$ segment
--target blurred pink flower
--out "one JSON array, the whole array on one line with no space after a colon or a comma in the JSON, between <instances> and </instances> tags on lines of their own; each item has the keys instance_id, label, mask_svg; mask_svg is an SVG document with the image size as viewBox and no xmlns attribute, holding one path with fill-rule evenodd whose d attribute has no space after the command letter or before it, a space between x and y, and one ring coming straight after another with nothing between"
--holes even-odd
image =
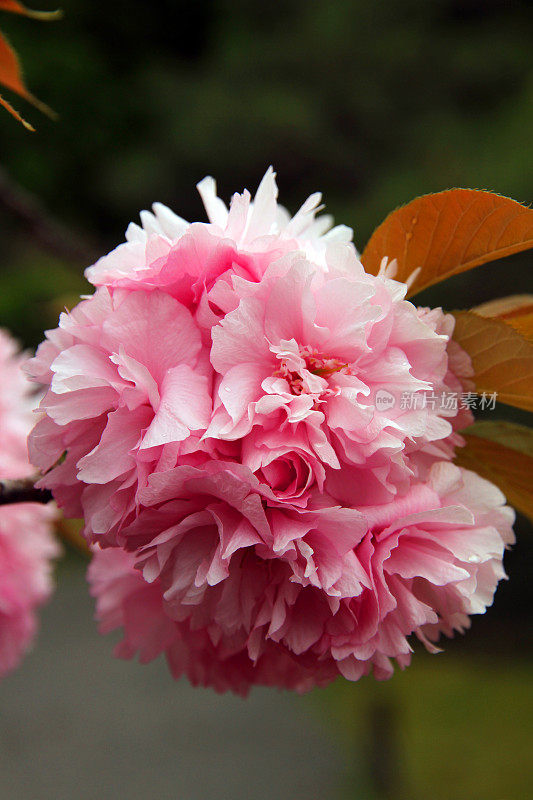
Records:
<instances>
[{"instance_id":1,"label":"blurred pink flower","mask_svg":"<svg viewBox=\"0 0 533 800\"><path fill-rule=\"evenodd\" d=\"M35 504L23 503L0 507L0 678L15 667L32 641L37 625L35 608L48 599L52 589L51 574L51 559L57 554L58 548L51 531L52 509ZM29 385L21 370L25 357L19 355L15 344L8 334L0 330L0 479L14 479L28 476L33 472L27 457L26 439L31 427L33 403L28 390Z\"/></svg>"},{"instance_id":2,"label":"blurred pink flower","mask_svg":"<svg viewBox=\"0 0 533 800\"><path fill-rule=\"evenodd\" d=\"M97 548L91 578L104 628L124 626L123 655L140 651L143 660L165 651L175 676L185 672L193 682L244 691L254 682L304 689L328 682L340 673L355 679L372 669L378 678L390 675L390 657L404 666L409 660L408 636L416 632L428 645L436 634L466 627L468 614L485 609L501 576L503 545L511 540L511 516L498 489L450 464L472 412L441 399L469 388L470 360L451 340L455 320L440 309L418 309L405 299L406 286L390 278L395 265L385 263L378 277L365 274L345 228L323 235L328 225L315 218L318 195L310 199L292 221L279 207L273 173L269 169L252 203L248 193L234 196L229 212L216 196L212 180L199 184L211 222L187 224L159 205L141 215L143 228L129 226L128 241L88 271L97 292L60 318L59 328L48 333L28 371L46 387L41 417L30 438L31 461L44 472L40 485L49 488L68 515L85 517L85 538Z\"/></svg>"},{"instance_id":3,"label":"blurred pink flower","mask_svg":"<svg viewBox=\"0 0 533 800\"><path fill-rule=\"evenodd\" d=\"M0 389L0 478L28 477L33 471L28 459L26 438L33 422L32 410L35 403L29 393L32 388L21 369L28 358L19 352L16 343L6 331L0 329L0 368L1 372Z\"/></svg>"}]
</instances>

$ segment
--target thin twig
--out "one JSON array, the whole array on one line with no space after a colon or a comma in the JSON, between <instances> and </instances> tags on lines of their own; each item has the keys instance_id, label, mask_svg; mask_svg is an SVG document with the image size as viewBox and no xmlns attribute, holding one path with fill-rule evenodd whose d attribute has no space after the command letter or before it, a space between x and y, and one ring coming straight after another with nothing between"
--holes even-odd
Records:
<instances>
[{"instance_id":1,"label":"thin twig","mask_svg":"<svg viewBox=\"0 0 533 800\"><path fill-rule=\"evenodd\" d=\"M23 479L19 480L10 480L0 481L0 506L5 505L19 503L33 502L45 504L52 500L52 495L50 491L42 489L36 488L32 479Z\"/></svg>"},{"instance_id":2,"label":"thin twig","mask_svg":"<svg viewBox=\"0 0 533 800\"><path fill-rule=\"evenodd\" d=\"M91 264L96 260L96 248L84 237L72 231L62 223L52 217L39 200L27 190L19 185L0 166L0 204L18 218L31 236L31 240L61 260L84 266Z\"/></svg>"}]
</instances>

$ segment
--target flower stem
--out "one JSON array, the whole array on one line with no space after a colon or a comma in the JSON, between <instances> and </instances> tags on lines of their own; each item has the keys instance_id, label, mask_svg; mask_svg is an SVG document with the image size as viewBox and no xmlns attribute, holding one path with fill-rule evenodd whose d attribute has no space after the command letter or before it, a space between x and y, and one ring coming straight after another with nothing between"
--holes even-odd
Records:
<instances>
[{"instance_id":1,"label":"flower stem","mask_svg":"<svg viewBox=\"0 0 533 800\"><path fill-rule=\"evenodd\" d=\"M36 488L32 479L23 479L19 480L8 480L0 481L0 506L19 503L35 502L45 504L52 500L52 495L50 491Z\"/></svg>"}]
</instances>

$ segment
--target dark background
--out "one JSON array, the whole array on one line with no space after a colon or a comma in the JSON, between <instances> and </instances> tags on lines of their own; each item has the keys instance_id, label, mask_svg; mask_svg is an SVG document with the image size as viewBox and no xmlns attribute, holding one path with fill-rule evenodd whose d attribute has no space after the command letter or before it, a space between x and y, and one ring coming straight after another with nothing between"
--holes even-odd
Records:
<instances>
[{"instance_id":1,"label":"dark background","mask_svg":"<svg viewBox=\"0 0 533 800\"><path fill-rule=\"evenodd\" d=\"M194 184L206 174L215 175L224 199L248 186L253 192L269 163L277 169L281 201L293 212L312 191L320 190L336 220L354 227L356 246L361 250L375 226L395 207L421 194L458 186L492 190L529 204L533 199L531 137L533 130L533 3L503 0L287 0L281 4L254 0L134 1L64 0L65 19L49 24L2 13L0 25L20 54L31 90L60 114L54 123L17 98L9 98L39 130L31 135L4 113L0 117L0 325L11 328L28 348L39 343L44 328L55 327L59 311L89 289L81 273L95 258L118 244L129 221L158 199L189 220L205 218ZM530 604L532 528L522 519L517 526L518 544L505 560L511 580L498 590L494 607L436 660L418 656L420 664L382 688L368 682L315 693L310 702L320 711L338 709L332 731L346 746L346 763L375 730L396 777L369 773L367 789L346 788L345 796L371 798L399 792L402 780L410 797L518 800L526 797L533 779L523 742L531 744L531 680L533 673ZM531 255L526 253L473 271L426 291L418 300L450 309L468 307L496 296L531 291ZM526 422L526 415L498 406L492 416ZM81 574L81 562L71 555L71 569ZM54 8L52 2L34 2L41 8ZM529 701L529 715L519 716ZM393 763L403 764L400 777ZM453 790L446 780L453 773Z\"/></svg>"}]
</instances>

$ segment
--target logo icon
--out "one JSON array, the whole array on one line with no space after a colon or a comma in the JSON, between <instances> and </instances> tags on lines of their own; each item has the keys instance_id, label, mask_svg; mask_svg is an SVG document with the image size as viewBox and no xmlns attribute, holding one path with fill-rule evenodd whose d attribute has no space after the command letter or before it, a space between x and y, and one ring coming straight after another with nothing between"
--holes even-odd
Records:
<instances>
[{"instance_id":1,"label":"logo icon","mask_svg":"<svg viewBox=\"0 0 533 800\"><path fill-rule=\"evenodd\" d=\"M384 411L394 407L396 400L394 395L385 389L381 389L376 392L375 399L375 405L378 411Z\"/></svg>"}]
</instances>

